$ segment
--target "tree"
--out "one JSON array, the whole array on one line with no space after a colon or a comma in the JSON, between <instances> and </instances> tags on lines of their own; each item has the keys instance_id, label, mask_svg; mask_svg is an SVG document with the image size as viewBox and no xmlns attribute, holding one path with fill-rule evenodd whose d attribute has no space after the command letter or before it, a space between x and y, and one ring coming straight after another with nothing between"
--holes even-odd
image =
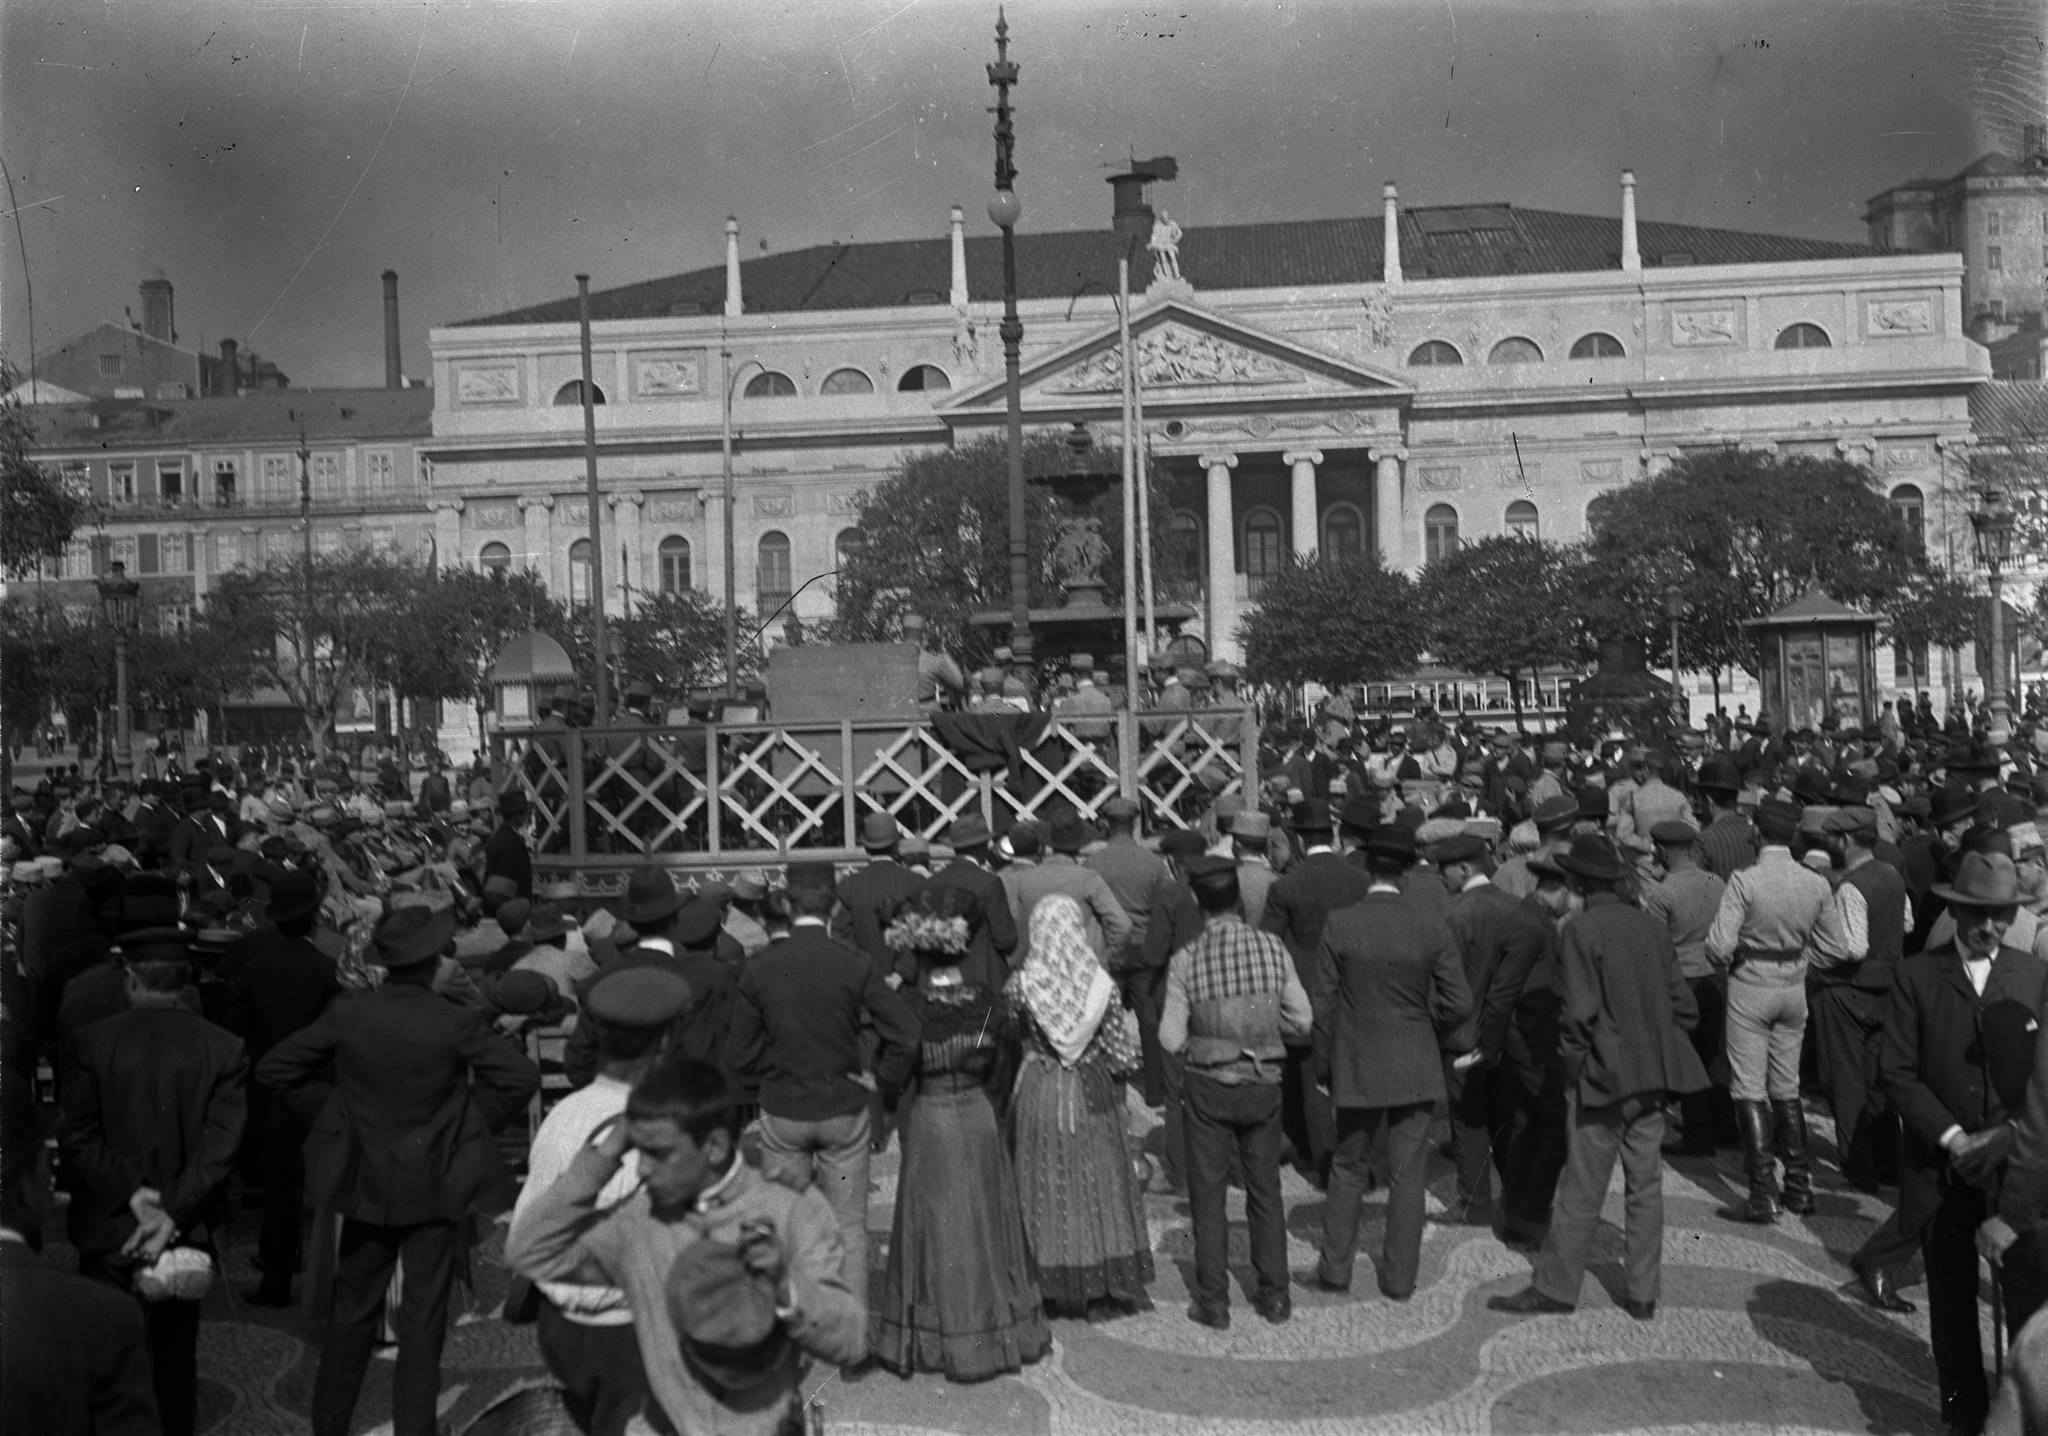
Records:
<instances>
[{"instance_id":1,"label":"tree","mask_svg":"<svg viewBox=\"0 0 2048 1436\"><path fill-rule=\"evenodd\" d=\"M15 579L31 575L44 559L61 556L76 528L88 518L92 507L89 497L69 491L60 478L28 457L34 438L32 422L19 398L0 400L0 479L4 479L4 489L0 489L0 575ZM17 377L11 366L0 364L0 389L13 389Z\"/></svg>"},{"instance_id":2,"label":"tree","mask_svg":"<svg viewBox=\"0 0 2048 1436\"><path fill-rule=\"evenodd\" d=\"M1775 456L1728 447L1688 454L1662 474L1603 496L1589 512L1592 531L1588 544L1591 585L1585 593L1585 618L1597 639L1642 639L1653 662L1670 659L1663 593L1675 586L1683 597L1685 660L1702 668L1738 665L1754 672L1757 652L1747 625L1816 587L1844 602L1883 611L1926 566L1918 544L1861 467L1841 460Z\"/></svg>"},{"instance_id":3,"label":"tree","mask_svg":"<svg viewBox=\"0 0 2048 1436\"><path fill-rule=\"evenodd\" d=\"M396 665L395 654L409 623L416 623L418 590L427 577L418 563L365 550L346 550L335 554L278 561L259 571L230 573L218 579L200 623L232 652L244 655L256 679L277 686L300 711L310 748L322 756L337 713L353 691L385 679Z\"/></svg>"},{"instance_id":4,"label":"tree","mask_svg":"<svg viewBox=\"0 0 2048 1436\"><path fill-rule=\"evenodd\" d=\"M1920 654L1927 648L1954 648L1974 641L1984 601L1976 592L1974 584L1939 565L1928 564L1886 606L1883 629L1887 638L1912 664L1914 690L1923 686L1927 678L1920 665Z\"/></svg>"},{"instance_id":5,"label":"tree","mask_svg":"<svg viewBox=\"0 0 2048 1436\"><path fill-rule=\"evenodd\" d=\"M1503 535L1481 539L1429 566L1418 585L1429 651L1447 666L1508 681L1518 729L1523 726L1522 681L1545 669L1587 658L1590 648L1579 613L1581 551L1531 538Z\"/></svg>"},{"instance_id":6,"label":"tree","mask_svg":"<svg viewBox=\"0 0 2048 1436\"><path fill-rule=\"evenodd\" d=\"M1287 558L1279 570L1266 579L1237 633L1246 653L1247 676L1252 682L1294 684L1311 681L1331 687L1390 678L1413 669L1424 644L1424 626L1414 584L1403 574L1385 569L1376 553L1349 560Z\"/></svg>"},{"instance_id":7,"label":"tree","mask_svg":"<svg viewBox=\"0 0 2048 1436\"><path fill-rule=\"evenodd\" d=\"M451 569L421 576L406 592L407 611L389 649L373 655L379 677L407 698L470 703L482 715L492 696L488 675L498 654L512 639L532 628L560 628L560 611L537 574L527 571L496 573Z\"/></svg>"},{"instance_id":8,"label":"tree","mask_svg":"<svg viewBox=\"0 0 2048 1436\"><path fill-rule=\"evenodd\" d=\"M664 705L684 703L695 688L723 687L725 682L724 607L700 591L649 595L637 602L631 615L611 621L607 628L622 683L645 682ZM751 616L744 609L739 613L738 677L743 684L759 672L759 643Z\"/></svg>"}]
</instances>

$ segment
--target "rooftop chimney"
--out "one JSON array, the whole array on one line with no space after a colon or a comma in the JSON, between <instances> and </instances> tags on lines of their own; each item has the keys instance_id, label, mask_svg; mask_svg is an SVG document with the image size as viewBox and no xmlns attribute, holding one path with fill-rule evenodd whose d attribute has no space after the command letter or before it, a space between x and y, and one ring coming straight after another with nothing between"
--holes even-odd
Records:
<instances>
[{"instance_id":1,"label":"rooftop chimney","mask_svg":"<svg viewBox=\"0 0 2048 1436\"><path fill-rule=\"evenodd\" d=\"M726 244L726 294L723 311L729 318L744 314L739 251L739 223L735 217L729 216L725 224Z\"/></svg>"},{"instance_id":2,"label":"rooftop chimney","mask_svg":"<svg viewBox=\"0 0 2048 1436\"><path fill-rule=\"evenodd\" d=\"M220 391L225 396L238 396L241 391L241 375L238 342L230 338L223 338L220 342L220 361L226 377Z\"/></svg>"},{"instance_id":3,"label":"rooftop chimney","mask_svg":"<svg viewBox=\"0 0 2048 1436\"><path fill-rule=\"evenodd\" d=\"M143 312L142 331L146 336L169 343L175 341L173 309L173 286L168 279L158 276L141 281L140 290Z\"/></svg>"},{"instance_id":4,"label":"rooftop chimney","mask_svg":"<svg viewBox=\"0 0 2048 1436\"><path fill-rule=\"evenodd\" d=\"M395 271L387 270L382 273L384 326L385 388L394 390L404 388L402 368L398 302L398 277Z\"/></svg>"},{"instance_id":5,"label":"rooftop chimney","mask_svg":"<svg viewBox=\"0 0 2048 1436\"><path fill-rule=\"evenodd\" d=\"M950 210L950 239L951 277L949 301L955 309L964 309L969 301L965 254L964 213L962 207L955 205Z\"/></svg>"},{"instance_id":6,"label":"rooftop chimney","mask_svg":"<svg viewBox=\"0 0 2048 1436\"><path fill-rule=\"evenodd\" d=\"M1383 186L1383 282L1389 284L1401 282L1403 276L1398 227L1398 197L1394 182L1386 182Z\"/></svg>"},{"instance_id":7,"label":"rooftop chimney","mask_svg":"<svg viewBox=\"0 0 2048 1436\"><path fill-rule=\"evenodd\" d=\"M1641 272L1642 260L1638 241L1636 207L1636 179L1632 170L1624 170L1621 175L1622 205L1621 269L1625 272Z\"/></svg>"}]
</instances>

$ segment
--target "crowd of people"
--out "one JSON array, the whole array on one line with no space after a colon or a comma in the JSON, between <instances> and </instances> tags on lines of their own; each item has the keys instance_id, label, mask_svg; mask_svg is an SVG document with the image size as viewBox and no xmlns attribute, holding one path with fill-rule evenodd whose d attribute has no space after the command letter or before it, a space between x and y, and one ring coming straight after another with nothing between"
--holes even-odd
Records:
<instances>
[{"instance_id":1,"label":"crowd of people","mask_svg":"<svg viewBox=\"0 0 2048 1436\"><path fill-rule=\"evenodd\" d=\"M1042 811L996 830L970 811L928 843L875 810L858 827L865 862L791 861L779 871L693 885L650 863L602 906L536 879L525 796L426 772L395 797L345 771L275 774L203 759L184 783L16 790L7 821L0 1047L0 1313L7 1429L193 1430L200 1312L236 1202L260 1204L257 1303L308 1301L322 1323L313 1430L346 1433L374 1349L394 1338L393 1429L432 1433L450 1305L494 1219L506 1216L507 1320L530 1321L564 1407L585 1432L791 1431L804 1421L803 1372L817 1364L987 1380L1043 1358L1057 1317L1110 1323L1149 1308L1155 1270L1144 1192L1184 1193L1194 1229L1189 1321L1227 1329L1235 1284L1263 1321L1288 1322L1299 1291L1353 1292L1366 1193L1386 1189L1385 1232L1365 1255L1379 1296L1399 1304L1417 1290L1432 1169L1449 1196L1436 1220L1488 1229L1533 1260L1527 1287L1488 1302L1514 1315L1574 1311L1614 1165L1624 1172L1624 1311L1657 1319L1667 1161L1739 1162L1731 1224L1803 1219L1830 1185L1896 1196L1849 1265L1845 1296L1898 1312L1922 1267L1943 1418L1960 1432L1998 1421L1979 1343L1979 1253L1992 1259L2016 1377L2038 1371L2048 1317L2048 1049L2035 1041L2048 981L2048 726L2024 721L2009 739L1888 711L1873 725L1778 732L1766 721L1588 744L1434 721L1368 724L1337 702L1265 746L1259 780L1158 833L1132 798ZM541 1076L518 1037L533 1025L571 1028L562 1066L572 1090L520 1141ZM1289 1270L1283 1170L1323 1191L1317 1260ZM53 1146L77 1276L42 1266ZM870 1258L872 1161L900 1149L886 1253ZM1242 1188L1249 1272L1231 1266L1230 1187Z\"/></svg>"}]
</instances>

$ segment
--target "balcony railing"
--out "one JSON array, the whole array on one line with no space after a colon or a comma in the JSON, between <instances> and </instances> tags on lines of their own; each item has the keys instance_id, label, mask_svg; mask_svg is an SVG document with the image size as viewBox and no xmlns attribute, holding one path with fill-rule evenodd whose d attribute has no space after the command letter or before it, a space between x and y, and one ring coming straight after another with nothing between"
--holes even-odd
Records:
<instances>
[{"instance_id":1,"label":"balcony railing","mask_svg":"<svg viewBox=\"0 0 2048 1436\"><path fill-rule=\"evenodd\" d=\"M225 514L259 516L291 516L302 512L299 498L295 490L288 495L198 494L109 500L106 507L109 519L174 517L200 520ZM426 497L424 488L415 485L340 496L314 494L309 509L316 514L334 514L423 507Z\"/></svg>"},{"instance_id":2,"label":"balcony railing","mask_svg":"<svg viewBox=\"0 0 2048 1436\"><path fill-rule=\"evenodd\" d=\"M869 812L888 812L908 833L941 843L953 821L977 813L998 830L1015 819L1072 808L1091 815L1121 789L1133 793L1151 830L1193 825L1217 797L1256 786L1257 725L1244 709L1216 709L1188 715L1119 714L1074 726L1016 718L1014 752L996 758L988 748L967 751L933 720L718 724L684 727L505 731L493 738L501 790L521 788L533 804L538 867L575 874L589 892L608 892L648 859L707 874L777 864L794 855L834 861L859 857L859 823Z\"/></svg>"}]
</instances>

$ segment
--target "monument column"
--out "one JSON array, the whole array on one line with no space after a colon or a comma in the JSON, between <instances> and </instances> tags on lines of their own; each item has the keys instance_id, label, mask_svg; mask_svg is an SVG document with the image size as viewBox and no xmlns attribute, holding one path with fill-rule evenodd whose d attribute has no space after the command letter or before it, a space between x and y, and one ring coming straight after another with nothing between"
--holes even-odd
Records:
<instances>
[{"instance_id":1,"label":"monument column","mask_svg":"<svg viewBox=\"0 0 2048 1436\"><path fill-rule=\"evenodd\" d=\"M1282 457L1291 470L1291 507L1292 551L1296 557L1305 558L1319 547L1319 513L1317 493L1317 470L1324 457L1320 450L1287 451Z\"/></svg>"},{"instance_id":2,"label":"monument column","mask_svg":"<svg viewBox=\"0 0 2048 1436\"><path fill-rule=\"evenodd\" d=\"M1371 448L1369 455L1375 464L1374 505L1374 529L1377 546L1383 565L1390 571L1399 569L1402 523L1402 462L1409 456L1405 447L1396 446Z\"/></svg>"},{"instance_id":3,"label":"monument column","mask_svg":"<svg viewBox=\"0 0 2048 1436\"><path fill-rule=\"evenodd\" d=\"M1238 614L1234 535L1235 531L1231 472L1239 462L1235 453L1207 454L1199 459L1207 474L1206 501L1208 623L1206 639L1212 659L1235 655Z\"/></svg>"}]
</instances>

